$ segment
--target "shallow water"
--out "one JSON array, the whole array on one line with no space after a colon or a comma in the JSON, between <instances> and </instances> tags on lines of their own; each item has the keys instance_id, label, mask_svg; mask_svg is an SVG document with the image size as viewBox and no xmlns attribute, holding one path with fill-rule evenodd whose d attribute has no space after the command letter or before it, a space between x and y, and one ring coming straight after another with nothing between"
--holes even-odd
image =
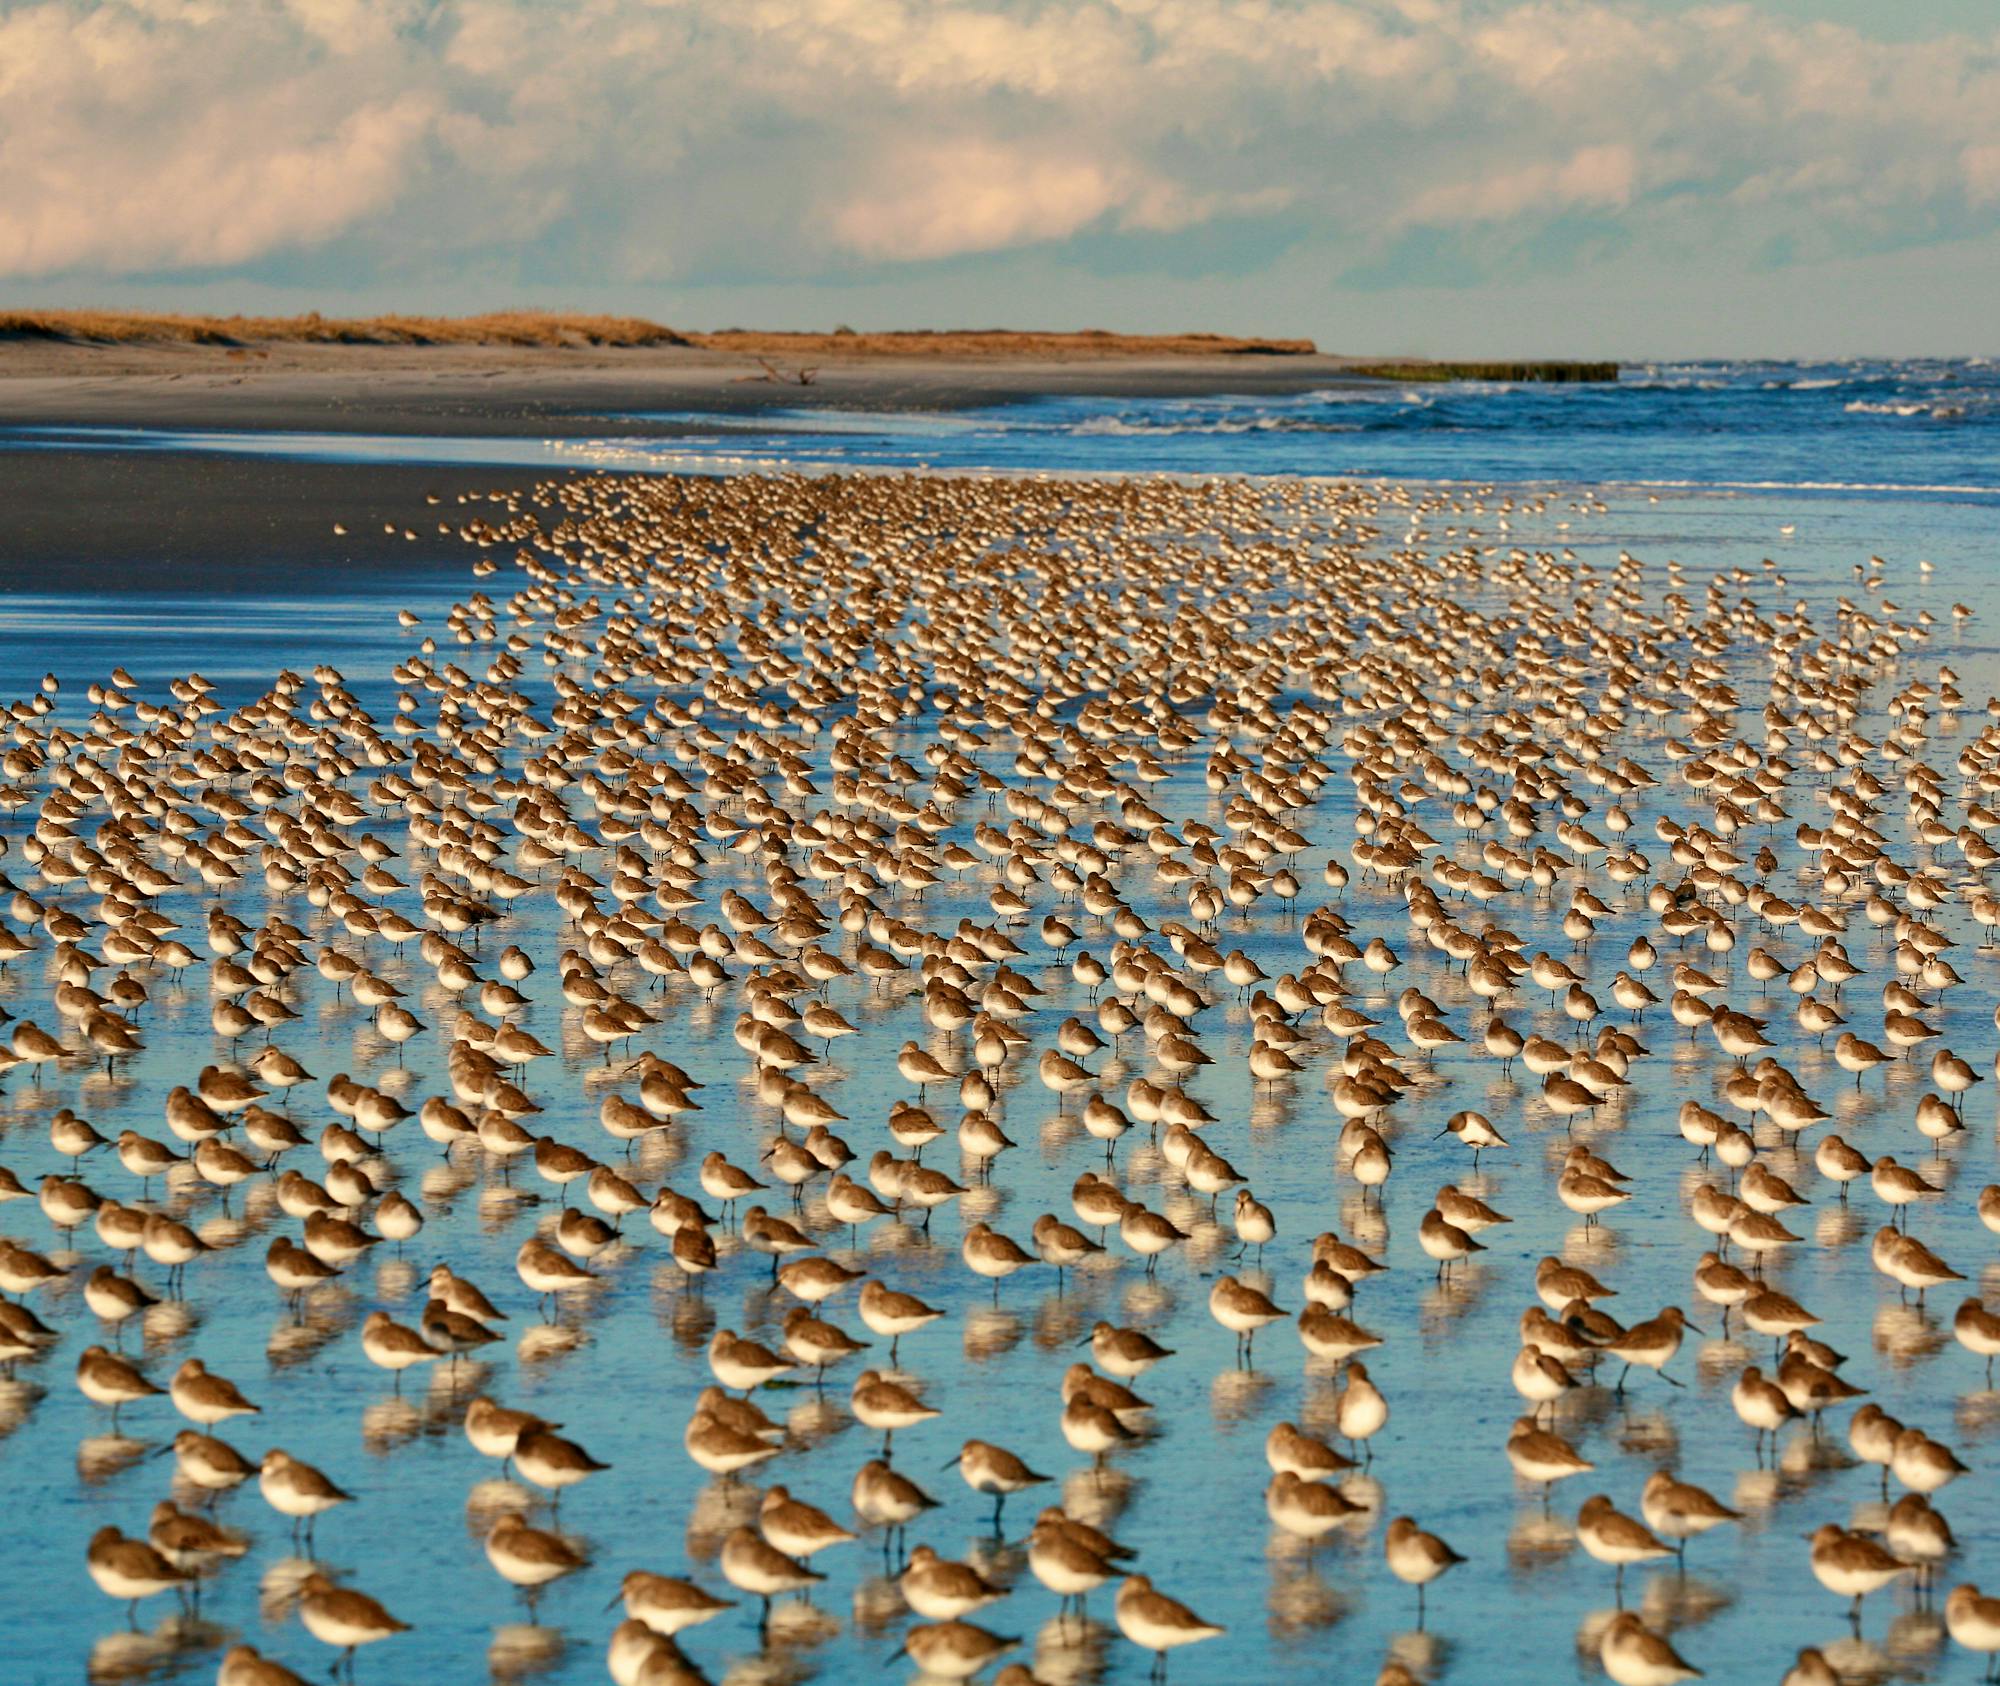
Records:
<instances>
[{"instance_id":1,"label":"shallow water","mask_svg":"<svg viewBox=\"0 0 2000 1686\"><path fill-rule=\"evenodd\" d=\"M1577 1548L1568 1519L1595 1490L1633 1512L1646 1473L1669 1466L1748 1514L1691 1546L1687 1571L1630 1571L1624 1594L1715 1680L1776 1680L1801 1644L1836 1647L1851 1677L1973 1680L1979 1669L1908 1592L1872 1597L1861 1642L1810 1574L1802 1532L1875 1503L1875 1471L1850 1466L1842 1438L1787 1432L1774 1465L1758 1463L1727 1401L1735 1370L1769 1351L1723 1338L1688 1277L1707 1240L1683 1212L1703 1175L1673 1127L1683 1097L1711 1098L1728 1062L1651 1008L1637 1087L1573 1132L1637 1179L1635 1199L1587 1229L1550 1198L1567 1135L1525 1079L1461 1048L1441 1054L1391 1116L1397 1167L1378 1210L1337 1162L1323 1057L1275 1091L1252 1092L1246 1010L1223 988L1199 1024L1213 1064L1186 1085L1219 1117L1207 1136L1278 1216L1259 1282L1294 1312L1312 1235L1334 1227L1390 1262L1351 1313L1386 1339L1368 1361L1394 1412L1352 1494L1373 1510L1311 1555L1276 1534L1263 1513L1265 1431L1282 1418L1328 1433L1335 1380L1281 1323L1264 1332L1246 1371L1204 1302L1234 1243L1135 1131L1117 1157L1133 1190L1195 1234L1148 1282L1121 1249L1059 1291L1040 1267L987 1292L958 1263L961 1228L978 1216L1018 1239L1103 1152L1030 1076L1006 1095L1001 1123L1019 1145L929 1235L884 1223L861 1232L871 1269L951 1313L902 1345L900 1360L944 1418L897 1438L896 1463L942 1502L912 1535L1019 1584L987 1617L1048 1680L1138 1680L1148 1661L1109 1629L1109 1592L1066 1629L1015 1551L1038 1495L1012 1500L1001 1541L946 1459L973 1433L1001 1442L1059 1480L1063 1498L1139 1550L1139 1567L1230 1634L1174 1657L1174 1680L1367 1679L1393 1654L1427 1677L1486 1683L1600 1678L1591 1638L1612 1607L1612 1575ZM554 1211L525 1167L509 1189L472 1153L444 1162L410 1123L388 1137L387 1162L428 1218L423 1235L314 1297L304 1326L292 1323L260 1265L269 1236L295 1230L255 1185L224 1214L212 1190L177 1185L168 1201L224 1248L189 1268L187 1301L150 1314L142 1352L159 1381L190 1353L239 1382L264 1414L217 1431L249 1454L284 1445L358 1496L318 1525L318 1556L416 1627L360 1659L365 1681L603 1680L604 1603L626 1568L691 1574L720 1592L712 1557L741 1500L698 1473L678 1443L715 1326L775 1339L782 1303L761 1258L738 1250L695 1296L640 1215L552 1341L512 1268L516 1247ZM83 1575L84 1541L106 1521L138 1534L169 1470L144 1458L182 1425L163 1399L126 1410L121 1444L69 1380L78 1350L101 1335L74 1288L102 1251L85 1229L77 1284L33 1296L63 1341L0 1397L0 1460L17 1520L0 1531L0 1576L45 1590L10 1623L9 1679L207 1678L226 1634L317 1674L326 1662L282 1597L297 1568L286 1525L247 1487L218 1508L255 1543L204 1592L198 1627L147 1605L136 1638ZM1891 558L1887 596L1941 617L1932 654L1956 667L1971 708L1933 747L1946 766L1996 688L1993 506L1946 497L1620 493L1517 520L1508 540L1571 547L1604 567L1629 548L1656 595L1675 556L1699 587L1715 569L1778 558L1791 585L1824 618L1869 553ZM457 547L427 575L371 580L348 601L137 599L89 593L7 602L0 697L23 696L48 667L64 676L63 718L82 720L82 686L122 660L152 695L166 676L199 668L229 704L248 700L280 666L337 665L380 719L392 709L399 605L435 624L470 585ZM1809 1242L1771 1269L1885 1409L1951 1443L1975 1472L1937 1498L1961 1539L1960 1578L2000 1578L2000 1520L1991 1507L2000 1397L1949 1333L1950 1294L1919 1310L1869 1267L1867 1240L1882 1214L1860 1186L1848 1207L1784 1148L1771 1161L1815 1202L1799 1219ZM1520 1404L1507 1379L1536 1258L1558 1252L1615 1285L1623 1322L1682 1303L1709 1329L1658 1379L1571 1395L1557 1420L1599 1472L1563 1486L1548 1514L1500 1453ZM462 1399L479 1390L549 1417L614 1469L566 1496L559 1527L589 1545L594 1566L547 1592L533 1626L479 1546L496 1505L521 1502L459 1432ZM1995 1248L1971 1202L1997 1172L1995 1088L1975 1089L1964 1132L1933 1162L1909 1121L1927 1080L1914 1065L1854 1085L1770 1003L1782 1056L1863 1151L1917 1159L1950 1191L1911 1226L1983 1292ZM904 1623L873 1538L825 1553L817 1615L787 1606L767 1647L744 1609L684 1635L685 1650L715 1680L878 1679ZM58 1167L45 1140L49 1114L66 1103L102 1128L160 1133L164 1088L220 1056L201 972L156 988L143 1058L122 1071L13 1072L0 1093L0 1158L27 1181ZM712 1146L751 1163L768 1129L729 1031L738 1003L678 986L646 1043L708 1083L685 1127L649 1139L634 1178L694 1191L694 1166ZM1057 1381L1096 1316L1145 1326L1177 1353L1136 1385L1157 1406L1158 1432L1099 1484L1059 1436ZM532 1072L544 1129L610 1158L595 1109L619 1077L582 1038L554 985L559 916L536 896L485 943L518 942L539 958L526 1025L562 1054ZM434 1259L480 1283L513 1318L487 1363L389 1381L360 1356L359 1321L378 1305L413 1324ZM847 1484L876 1443L845 1411L850 1366L827 1385L760 1394L797 1446L760 1473L848 1521ZM830 998L859 1025L820 1078L864 1161L903 1082L893 1052L921 1021L847 979ZM340 1070L383 1081L396 1065L365 1015L306 971L282 1043L317 1075L291 1109L310 1128L330 1120L322 1080ZM1383 986L1355 967L1353 1003L1393 1024L1393 993L1414 983L1467 1032L1484 1008L1412 939L1399 896L1357 882L1340 901L1361 935L1385 934L1406 962ZM1416 1222L1447 1179L1516 1218L1449 1287L1415 1245ZM1946 1042L1991 1074L1993 962L1958 904L1943 917L1967 980L1932 1017ZM1426 1626L1381 1561L1382 1518L1411 1513L1471 1559L1432 1590ZM446 1089L436 1029L453 1010L413 951L381 967L433 1029L407 1048L405 1102ZM1274 975L1304 963L1294 918L1270 901L1220 933ZM1040 1045L1085 996L1028 925L1018 935L1047 994L1028 1027ZM1351 793L1337 777L1310 818L1306 906L1320 899L1318 863L1350 845ZM1488 910L1537 949L1566 954L1560 898L1509 897ZM990 869L936 886L922 908L930 929L987 917ZM1599 993L1648 917L1633 891L1585 951ZM1871 969L1844 996L1854 1027L1870 1035L1887 951L1856 915L1848 946ZM1194 753L1152 797L1174 819L1222 820ZM0 975L0 1006L49 1024L44 951ZM1467 1105L1486 1111L1513 1144L1472 1167L1441 1122ZM250 877L228 900L251 923L277 910L319 935L325 919ZM762 901L762 883L718 850L699 921L731 887ZM57 1241L31 1202L0 1208L0 1230L47 1250ZM1567 1041L1569 1022L1525 986L1507 1017ZM1107 1094L1148 1068L1137 1036L1096 1066ZM1638 842L1660 863L1652 817L1686 798L1667 783L1634 807ZM133 1199L134 1181L105 1153L82 1173L100 1192ZM1128 874L1135 907L1155 924L1186 909ZM182 891L162 903L198 936L203 901ZM1741 967L1745 930L1727 998L1764 1011ZM20 883L21 811L0 819ZM1790 795L1795 818L1819 824L1802 774ZM949 1136L924 1156L967 1180ZM1780 888L1803 857L1779 828ZM1982 611L1962 635L1948 620L1954 600ZM1797 959L1796 932L1755 938ZM851 1292L826 1309L854 1329Z\"/></svg>"}]
</instances>

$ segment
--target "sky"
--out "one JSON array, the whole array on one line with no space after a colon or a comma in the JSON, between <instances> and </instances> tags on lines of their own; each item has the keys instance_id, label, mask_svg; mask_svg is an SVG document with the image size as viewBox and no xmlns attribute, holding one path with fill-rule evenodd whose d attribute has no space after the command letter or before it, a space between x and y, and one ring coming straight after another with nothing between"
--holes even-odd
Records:
<instances>
[{"instance_id":1,"label":"sky","mask_svg":"<svg viewBox=\"0 0 2000 1686\"><path fill-rule=\"evenodd\" d=\"M1311 336L1327 350L1448 356L1808 356L2000 352L2000 3L1990 0L641 0L0 0L0 304L278 311L456 313L524 305L633 313L685 327L1092 327Z\"/></svg>"}]
</instances>

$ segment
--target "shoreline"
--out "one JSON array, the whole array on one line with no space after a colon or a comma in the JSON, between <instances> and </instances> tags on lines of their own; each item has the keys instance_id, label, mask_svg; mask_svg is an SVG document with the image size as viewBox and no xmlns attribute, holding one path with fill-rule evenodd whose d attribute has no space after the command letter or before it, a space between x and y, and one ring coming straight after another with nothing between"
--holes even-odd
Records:
<instances>
[{"instance_id":1,"label":"shoreline","mask_svg":"<svg viewBox=\"0 0 2000 1686\"><path fill-rule=\"evenodd\" d=\"M0 345L0 427L108 426L421 435L591 437L607 429L638 437L671 437L687 425L645 419L645 411L689 412L721 418L778 409L891 410L943 413L1062 396L1132 398L1292 395L1329 388L1375 384L1371 360L1322 354L1104 356L1045 358L864 356L818 362L810 384L770 378L758 356L680 347L542 350L486 346L271 345L267 348L18 342Z\"/></svg>"}]
</instances>

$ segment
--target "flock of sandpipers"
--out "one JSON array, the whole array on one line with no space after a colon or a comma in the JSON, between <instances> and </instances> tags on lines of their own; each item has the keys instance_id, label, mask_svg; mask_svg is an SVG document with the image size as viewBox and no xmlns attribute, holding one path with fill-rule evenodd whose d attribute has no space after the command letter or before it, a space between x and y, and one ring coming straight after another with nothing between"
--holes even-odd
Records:
<instances>
[{"instance_id":1,"label":"flock of sandpipers","mask_svg":"<svg viewBox=\"0 0 2000 1686\"><path fill-rule=\"evenodd\" d=\"M1552 499L1283 485L774 478L695 482L591 476L459 502L478 577L519 573L428 626L409 610L393 708L371 712L332 666L228 703L201 677L64 679L14 704L1 760L7 1115L0 1194L45 1227L0 1238L0 1361L31 1374L71 1342L75 1388L106 1417L172 1410L171 1493L89 1539L87 1573L112 1601L198 1597L257 1545L248 1483L304 1552L281 1601L340 1666L425 1619L394 1592L395 1545L375 1541L370 1591L311 1557L318 1520L350 1502L312 1443L244 1453L239 1430L284 1437L290 1376L223 1376L190 1351L167 1376L125 1348L184 1345L231 1252L262 1235L272 1293L300 1320L369 1290L359 1267L409 1249L475 1175L484 1217L518 1229L512 1280L417 1269L407 1304L374 1303L341 1349L393 1376L429 1365L472 1451L529 1484L481 1525L492 1571L526 1594L589 1573L624 1607L607 1652L616 1686L699 1680L682 1638L736 1604L765 1624L801 1608L860 1534L880 1536L906 1656L930 1676L1032 1686L1014 1629L1040 1587L1081 1632L1101 1589L1119 1634L1152 1660L1226 1634L1191 1608L1225 1591L1187 1571L1163 1588L1115 1533L1162 1427L1143 1391L1175 1331L1095 1319L1048 1405L1077 1464L1066 1481L1014 1450L1027 1412L974 1421L926 1398L921 1331L955 1313L898 1283L899 1258L953 1254L996 1304L1009 1277L1193 1279L1246 1368L1286 1321L1328 1392L1321 1421L1269 1426L1262 1508L1282 1538L1369 1537L1423 1619L1427 1587L1493 1543L1383 1501L1420 1449L1383 1436L1396 1402L1363 1357L1414 1332L1367 1316L1372 1278L1392 1268L1519 1295L1518 1419L1499 1446L1533 1506L1594 1471L1577 1406L1667 1371L1695 1322L1679 1303L1621 1322L1594 1243L1628 1203L1684 1239L1687 1306L1774 1344L1727 1391L1753 1456L1798 1422L1813 1456L1880 1467L1881 1499L1799 1531L1814 1577L1849 1606L1901 1580L1927 1609L1957 1544L1934 1499L1969 1470L1947 1441L1886 1414L1786 1287L1810 1202L1870 1212L1883 1289L1919 1298L1967 1280L1920 1235L1972 1144L1964 1101L1985 1075L1939 1033L1976 927L2000 926L2000 704L1967 705L1932 615L1898 609L1877 560L1815 611L1769 561L1701 581L1627 557L1600 567L1510 536ZM723 1282L764 1293L768 1328L713 1328L700 1392L631 1401L678 1430L681 1451L618 1478L672 1493L683 1454L721 1495L712 1573L601 1562L561 1527L560 1496L608 1467L555 1423L487 1392L493 1357L580 1342L609 1277L649 1253L696 1308ZM1636 1492L1589 1495L1564 1531L1608 1570L1619 1609L1590 1638L1618 1686L1661 1686L1702 1672L1623 1597L1623 1575L1744 1514L1663 1465ZM896 1458L897 1438L945 1420L974 1493L1038 1504L1026 1541L965 1561L909 1537L938 1502ZM1234 1092L1290 1093L1285 1187L1254 1190L1228 1157L1252 1148L1216 1061L1244 1061ZM1040 1155L1071 1183L1068 1209L1007 1221L1012 1125L1041 1103ZM802 1382L870 1435L852 1468L764 1408ZM1809 1082L1829 1048L1843 1084L1907 1078L1852 1143ZM735 1085L699 1081L658 1047L733 1011ZM1579 1220L1564 1254L1511 1265L1493 1231L1553 1201ZM2000 1657L2000 1602L1960 1583L1941 1598L1951 1641ZM364 1024L362 1073L321 1071L306 1015L336 1009ZM1683 1093L1676 1135L1619 1128L1651 1061ZM1553 1152L1502 1213L1481 1164L1527 1132ZM149 1043L160 1015L208 1015L212 1056L168 1072ZM844 1039L901 1050L865 1073L887 1108L843 1110ZM292 1667L241 1642L222 1654L220 1686L284 1686ZM1414 1231L1389 1238L1384 1188L1443 1173ZM1980 1361L2000 1352L2000 1316L1967 1297L1951 1332ZM1829 1686L1836 1662L1804 1650L1787 1686ZM1507 1110L1451 1105L1474 1070ZM2000 1233L2000 1184L1976 1213Z\"/></svg>"}]
</instances>

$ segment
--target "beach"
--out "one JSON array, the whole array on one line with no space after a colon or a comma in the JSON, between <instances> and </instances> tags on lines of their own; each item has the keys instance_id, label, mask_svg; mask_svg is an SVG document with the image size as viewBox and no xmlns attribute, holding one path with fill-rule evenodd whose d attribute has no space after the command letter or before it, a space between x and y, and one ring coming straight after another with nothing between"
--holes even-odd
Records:
<instances>
[{"instance_id":1,"label":"beach","mask_svg":"<svg viewBox=\"0 0 2000 1686\"><path fill-rule=\"evenodd\" d=\"M271 1041L313 1075L264 1102L306 1138L226 1200L187 1163L144 1188L109 1147L73 1176L95 1193L183 1219L210 1248L122 1339L162 1384L191 1355L237 1382L261 1411L215 1431L296 1455L350 1494L303 1543L253 1485L206 1502L176 1461L148 1455L183 1424L166 1400L138 1400L114 1427L70 1372L86 1342L106 1341L81 1282L101 1260L165 1285L28 1200L0 1207L0 1230L71 1273L28 1297L59 1342L0 1379L0 1470L35 1523L0 1536L0 1576L51 1556L74 1598L20 1625L24 1682L209 1677L231 1643L323 1673L325 1649L301 1630L299 1585L328 1566L412 1627L361 1653L358 1676L583 1683L607 1679L605 1605L630 1569L737 1598L658 1669L829 1683L872 1677L920 1622L852 1491L884 1436L855 1400L865 1364L944 1414L895 1433L892 1460L936 1505L909 1537L974 1568L1006 1601L966 1619L1019 1643L1036 1681L1139 1681L1150 1658L1119 1629L1112 1581L1066 1614L1029 1566L1028 1531L1056 1503L1133 1549L1132 1565L1226 1633L1173 1656L1172 1679L1601 1680L1618 1599L1716 1679L1777 1679L1799 1649L1822 1646L1853 1677L1959 1677L1941 1618L1907 1583L1869 1599L1861 1634L1813 1575L1805 1526L1884 1524L1841 1413L1753 1446L1731 1391L1773 1344L1695 1293L1694 1199L1738 1185L1695 1153L1684 1102L1744 1118L1763 1173L1809 1200L1765 1267L1868 1399L1950 1444L1974 1474L1938 1496L1970 1564L2000 1548L1978 1500L2000 1401L1951 1334L1952 1306L1995 1285L1976 1207L1991 1176L1993 1101L1976 1088L1936 1153L1912 1127L1928 1066L1891 1061L1856 1084L1749 950L1797 962L1815 951L1717 892L1735 955L1675 948L1644 898L1672 849L1655 828L1699 815L1670 741L1689 729L1638 718L1590 771L1628 754L1658 783L1611 794L1579 773L1573 793L1642 881L1626 883L1544 802L1524 842L1519 795L1600 681L1533 648L1632 626L1678 651L1671 595L1719 597L1702 633L1746 743L1769 682L1759 618L1852 628L1854 593L1910 653L1863 693L1852 728L1877 744L1915 724L1894 688L1950 670L1958 703L1918 752L1935 766L1973 748L2000 685L1983 582L2000 493L1883 481L1909 464L1960 481L1956 424L1931 412L1969 401L1961 369L1636 369L1617 389L1428 391L1285 360L830 370L823 385L746 383L673 347L627 355L309 349L238 377L221 367L0 375L0 697L23 699L23 730L76 732L75 765L193 674L215 687L186 717L233 754L349 762L378 913L286 864L319 803L213 761L164 781L219 849L231 797L240 879L181 867L156 902L197 951L177 976L162 963L138 1020L145 1048L113 1069L71 1056L0 1085L0 1161L31 1187L73 1174L51 1141L66 1106L108 1135L169 1133L174 1087L206 1065L260 1063L261 1031L224 1035L225 956L201 944L219 906L315 955L352 950L420 1029L297 965ZM783 1432L782 1454L734 1481L690 1460L721 1331L781 1349L797 1299L774 1275L801 1256L865 1273L945 1315L897 1352L856 1317L856 1282L817 1314L875 1345L750 1394ZM1727 1047L1666 1004L1684 978L1766 1026L1828 1130L1939 1189L1907 1221L1968 1280L1924 1305L1883 1276L1870 1243L1888 1208L1731 1098ZM1575 1384L1540 1412L1596 1468L1545 1503L1507 1458L1510 1428L1532 1406L1511 1379L1542 1259L1593 1272L1623 1328L1686 1305L1692 1325L1664 1378L1574 1354ZM358 1080L414 1111L462 1080L465 1039L523 1030L550 1051L519 1070L521 1130L586 1154L665 1209L625 1213L610 1239L498 1122L454 1146L412 1118L357 1148L326 1132ZM167 1495L244 1536L198 1614L143 1603L136 1632L83 1571L87 1541ZM301 1230L275 1178L357 1166L424 1221L291 1306L267 1274L266 1247ZM776 1171L782 1119L830 1105L859 1181L879 1150L942 1173L962 1192L857 1231L817 1172L793 1207ZM1315 1236L1387 1264L1345 1312L1392 1408L1366 1448L1340 1438L1350 1372L1301 1343ZM1149 1268L1116 1221L1059 1279L1041 1259L996 1283L966 1267L975 1224L1029 1246L1040 1216L1074 1224L1099 1173L1185 1237ZM774 1482L863 1536L816 1557L812 1603L728 1579L726 1543ZM1634 1512L1660 1471L1742 1518L1622 1578L1583 1544L1577 1517L1595 1492ZM1150 1404L1102 1466L1068 1436L1062 1393L1096 1323L1143 1331L1173 1352L1128 1385ZM370 1314L426 1326L437 1261L508 1314L467 1356L395 1379L363 1351ZM559 1423L609 1466L559 1505L468 1443L476 1396ZM1283 1422L1367 1462L1339 1474L1349 1508L1315 1547L1274 1517L1267 1437ZM1525 974L1497 1003L1412 918L1562 960L1586 979L1595 1023ZM1796 830L1820 822L1819 774L1795 773L1787 822L1744 823L1758 893L1831 901ZM483 934L441 932L482 867L436 824L495 825L527 886ZM804 988L791 940L757 921L802 886L824 904L830 954L902 963ZM605 945L605 912L715 930L723 977ZM488 1547L516 1513L586 1561L527 1602ZM1898 963L1849 888L1842 1011L1873 1032L1875 987ZM1605 1087L1584 1111L1483 1038L1491 1015L1540 1038ZM1109 893L1202 1002L1087 971L1111 960ZM0 1010L67 1032L54 943L0 967ZM10 879L94 919L98 892L45 879L34 802L0 816ZM1050 1478L995 1509L948 1461L970 1438L998 1443ZM1407 1514L1468 1560L1416 1594L1385 1561L1385 1527ZM1990 998L1928 990L1938 1039L1991 1070ZM588 853L531 858L509 817L559 793ZM1140 1085L1167 1083L1238 1181L1221 1198ZM1447 1265L1423 1243L1434 1201L1508 1218ZM1591 1217L1554 1195L1579 1147L1632 1180ZM1211 1308L1225 1275L1285 1313L1245 1351ZM684 1196L717 1218L715 1270L691 1280L668 1233ZM968 998L1030 1040L979 1066L973 1026L945 1029L961 977ZM578 962L657 1022L609 1049ZM551 1305L520 1274L524 1246L592 1248ZM640 1049L699 1083L637 1118ZM1422 873L1370 868L1387 827L1424 826ZM748 1207L799 1225L818 1251L765 1258ZM1651 932L1655 1000L1629 1013L1610 993ZM710 1153L766 1185L724 1216L704 1176ZM1935 916L1968 980L1984 975L1962 902ZM1255 999L1311 967L1328 995L1299 1012ZM1114 851L1107 890L1065 886L1079 847ZM1386 1182L1363 1183L1357 1115L1394 1152ZM658 778L657 807L622 811L602 776ZM1447 1121L1476 1113L1507 1143L1475 1160ZM394 798L395 746L421 745L424 787ZM1242 1245L1235 1188L1271 1214L1275 1235ZM823 1044L787 1015L829 1006L853 1029ZM885 922L833 925L865 874ZM1342 923L1389 958L1331 966ZM1400 1097L1355 1096L1347 1066L1395 1075ZM1504 816L1441 793L1505 785ZM538 966L500 995L511 944Z\"/></svg>"},{"instance_id":2,"label":"beach","mask_svg":"<svg viewBox=\"0 0 2000 1686\"><path fill-rule=\"evenodd\" d=\"M279 345L238 350L157 344L91 346L16 341L0 345L0 429L85 428L586 441L607 434L671 441L699 424L651 419L649 411L692 411L727 422L774 409L948 412L1065 394L1188 397L1220 392L1295 394L1347 379L1348 361L1327 357L862 358L821 364L811 385L769 380L754 356L679 348L551 351L480 346L407 347ZM343 566L386 567L410 556L401 529L435 517L423 497L484 488L493 476L456 467L212 457L195 478L184 463L128 452L58 450L0 451L0 499L11 539L0 558L0 586L22 583L48 563L91 563L101 584L165 585L195 566L215 589L239 589L263 570L309 570L333 557Z\"/></svg>"},{"instance_id":3,"label":"beach","mask_svg":"<svg viewBox=\"0 0 2000 1686\"><path fill-rule=\"evenodd\" d=\"M227 426L343 431L585 434L601 428L604 416L689 407L725 415L795 404L809 407L953 409L1059 394L1188 395L1226 391L1293 393L1347 379L1357 360L1318 355L1028 358L785 357L775 365L790 379L770 380L758 356L684 348L538 350L483 346L417 347L277 345L233 349L158 344L93 346L16 341L0 345L0 425ZM801 367L814 371L810 386L794 378Z\"/></svg>"},{"instance_id":4,"label":"beach","mask_svg":"<svg viewBox=\"0 0 2000 1686\"><path fill-rule=\"evenodd\" d=\"M1 1686L2000 1686L2000 516L2000 80L1992 0L1593 0L818 4L19 0L0 20L0 1494Z\"/></svg>"}]
</instances>

